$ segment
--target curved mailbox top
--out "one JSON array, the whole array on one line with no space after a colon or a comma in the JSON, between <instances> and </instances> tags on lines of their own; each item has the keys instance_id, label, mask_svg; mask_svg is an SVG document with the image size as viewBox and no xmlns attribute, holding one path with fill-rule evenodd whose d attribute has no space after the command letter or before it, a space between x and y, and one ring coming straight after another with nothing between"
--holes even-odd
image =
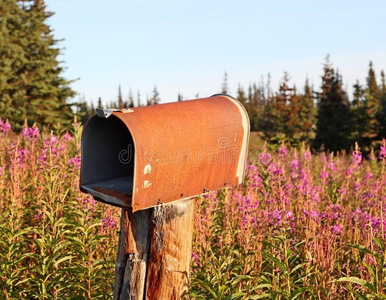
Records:
<instances>
[{"instance_id":1,"label":"curved mailbox top","mask_svg":"<svg viewBox=\"0 0 386 300\"><path fill-rule=\"evenodd\" d=\"M242 183L244 179L249 135L249 118L244 108L237 100L225 95L217 95L207 98L135 108L117 111L99 111L101 117L93 116L85 126L82 141L81 189L92 194L99 200L121 206L131 206L134 211L177 200L191 197L228 186L232 186ZM86 157L104 149L99 150L97 144L92 143L93 137L102 138L94 131L103 128L103 120L120 121L127 130L122 134L131 136L126 140L128 144L127 152L118 137L111 142L119 148L114 153L120 153L120 162L124 164L133 159L126 167L132 169L131 176L124 177L131 192L129 196L121 197L119 193L106 195L102 192L87 188L97 180L86 168L94 162ZM121 176L119 171L115 176L113 171L108 171L110 179L116 176ZM110 136L115 134L114 126L105 135ZM123 167L117 165L117 170Z\"/></svg>"}]
</instances>

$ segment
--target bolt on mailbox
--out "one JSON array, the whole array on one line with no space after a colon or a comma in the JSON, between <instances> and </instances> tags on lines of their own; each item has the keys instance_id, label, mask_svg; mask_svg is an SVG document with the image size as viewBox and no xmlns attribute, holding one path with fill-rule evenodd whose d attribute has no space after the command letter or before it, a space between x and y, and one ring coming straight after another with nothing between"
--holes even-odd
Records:
<instances>
[{"instance_id":1,"label":"bolt on mailbox","mask_svg":"<svg viewBox=\"0 0 386 300\"><path fill-rule=\"evenodd\" d=\"M250 126L248 116L242 104L232 97L225 95L215 95L207 98L128 109L113 109L97 110L97 114L89 119L84 128L82 136L81 175L80 187L82 191L90 194L97 200L125 208L130 207L135 211L178 200L192 197L228 186L232 186L242 183L244 179Z\"/></svg>"}]
</instances>

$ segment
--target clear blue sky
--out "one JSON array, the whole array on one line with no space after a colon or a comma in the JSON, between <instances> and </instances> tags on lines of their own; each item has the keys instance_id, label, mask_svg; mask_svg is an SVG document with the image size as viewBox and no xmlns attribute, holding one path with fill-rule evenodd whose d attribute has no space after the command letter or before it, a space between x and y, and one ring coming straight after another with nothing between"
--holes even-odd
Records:
<instances>
[{"instance_id":1,"label":"clear blue sky","mask_svg":"<svg viewBox=\"0 0 386 300\"><path fill-rule=\"evenodd\" d=\"M370 59L380 80L380 70L386 70L386 0L288 1L232 0L215 1L211 0L159 0L155 1L143 0L138 1L122 0L46 0L47 10L56 12L49 20L56 39L65 39L58 45L64 48L60 57L66 70L64 74L67 79L78 79L72 86L85 100L96 102L99 96L106 102L116 100L120 83L124 99L128 96L129 88L136 95L139 89L143 103L156 85L159 91L162 102L176 101L178 93L182 93L184 99L193 99L198 92L200 97L209 96L220 91L225 70L228 74L230 94L235 95L239 83L246 88L250 82L257 82L270 72L272 79L272 88L276 90L284 71L288 71L298 88L303 88L306 76L318 89L324 59L328 53L333 63L343 75L343 82L350 89L358 78L364 85Z\"/></svg>"}]
</instances>

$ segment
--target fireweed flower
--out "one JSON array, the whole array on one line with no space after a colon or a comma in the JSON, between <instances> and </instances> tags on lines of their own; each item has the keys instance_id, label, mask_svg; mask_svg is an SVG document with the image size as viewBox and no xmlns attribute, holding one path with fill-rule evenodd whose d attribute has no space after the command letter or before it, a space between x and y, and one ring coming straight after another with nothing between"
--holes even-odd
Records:
<instances>
[{"instance_id":1,"label":"fireweed flower","mask_svg":"<svg viewBox=\"0 0 386 300\"><path fill-rule=\"evenodd\" d=\"M8 121L8 120L4 122L0 117L0 131L3 135L4 136L9 132L11 131L11 126L9 122Z\"/></svg>"},{"instance_id":2,"label":"fireweed flower","mask_svg":"<svg viewBox=\"0 0 386 300\"><path fill-rule=\"evenodd\" d=\"M16 144L12 143L10 145L10 151L8 151L8 153L11 158L11 165L12 167L17 166L23 167L24 166L26 162L28 162L30 156L30 152L28 149L16 148Z\"/></svg>"},{"instance_id":3,"label":"fireweed flower","mask_svg":"<svg viewBox=\"0 0 386 300\"><path fill-rule=\"evenodd\" d=\"M359 182L355 182L354 186L353 187L355 191L359 191L361 188L361 184Z\"/></svg>"},{"instance_id":4,"label":"fireweed flower","mask_svg":"<svg viewBox=\"0 0 386 300\"><path fill-rule=\"evenodd\" d=\"M252 187L255 188L260 188L262 185L262 180L257 170L257 167L251 164L251 165L248 166L247 179L252 181Z\"/></svg>"},{"instance_id":5,"label":"fireweed flower","mask_svg":"<svg viewBox=\"0 0 386 300\"><path fill-rule=\"evenodd\" d=\"M268 168L269 173L275 175L273 176L278 176L284 174L284 167L281 165L275 163L271 163Z\"/></svg>"},{"instance_id":6,"label":"fireweed flower","mask_svg":"<svg viewBox=\"0 0 386 300\"><path fill-rule=\"evenodd\" d=\"M386 145L382 145L380 146L379 159L381 160L386 159ZM386 140L384 138L383 143L384 144L386 144Z\"/></svg>"},{"instance_id":7,"label":"fireweed flower","mask_svg":"<svg viewBox=\"0 0 386 300\"><path fill-rule=\"evenodd\" d=\"M67 143L67 142L72 140L73 138L71 134L67 132L62 136L61 141L63 143Z\"/></svg>"},{"instance_id":8,"label":"fireweed flower","mask_svg":"<svg viewBox=\"0 0 386 300\"><path fill-rule=\"evenodd\" d=\"M42 154L38 157L38 164L43 164L46 162L49 152L54 157L58 157L59 151L58 147L57 149L58 140L56 136L51 135L50 137L44 139L44 145L42 150Z\"/></svg>"},{"instance_id":9,"label":"fireweed flower","mask_svg":"<svg viewBox=\"0 0 386 300\"><path fill-rule=\"evenodd\" d=\"M353 166L349 166L348 169L347 169L345 174L347 175L345 176L350 176L354 174L354 167Z\"/></svg>"},{"instance_id":10,"label":"fireweed flower","mask_svg":"<svg viewBox=\"0 0 386 300\"><path fill-rule=\"evenodd\" d=\"M327 168L333 171L334 173L336 171L336 167L334 163L335 162L329 161L327 165Z\"/></svg>"},{"instance_id":11,"label":"fireweed flower","mask_svg":"<svg viewBox=\"0 0 386 300\"><path fill-rule=\"evenodd\" d=\"M52 135L53 136L48 137L50 138L45 138L44 141L44 145L46 146L50 146L52 147L57 145L58 141L57 137L56 137Z\"/></svg>"},{"instance_id":12,"label":"fireweed flower","mask_svg":"<svg viewBox=\"0 0 386 300\"><path fill-rule=\"evenodd\" d=\"M329 173L327 170L321 170L320 173L320 179L322 179L327 180L330 174Z\"/></svg>"},{"instance_id":13,"label":"fireweed flower","mask_svg":"<svg viewBox=\"0 0 386 300\"><path fill-rule=\"evenodd\" d=\"M260 161L265 165L267 165L271 162L272 158L271 154L263 152L262 154L261 152L259 159L260 157Z\"/></svg>"},{"instance_id":14,"label":"fireweed flower","mask_svg":"<svg viewBox=\"0 0 386 300\"><path fill-rule=\"evenodd\" d=\"M192 255L192 257L197 265L199 264L199 257L197 252L193 252Z\"/></svg>"},{"instance_id":15,"label":"fireweed flower","mask_svg":"<svg viewBox=\"0 0 386 300\"><path fill-rule=\"evenodd\" d=\"M308 212L307 210L303 210L303 213L305 217L310 219L316 223L319 223L320 219L320 213L314 210L312 210Z\"/></svg>"},{"instance_id":16,"label":"fireweed flower","mask_svg":"<svg viewBox=\"0 0 386 300\"><path fill-rule=\"evenodd\" d=\"M26 149L20 149L20 147L17 151L17 162L20 166L24 166L25 162L28 161L28 160L30 156L30 151Z\"/></svg>"},{"instance_id":17,"label":"fireweed flower","mask_svg":"<svg viewBox=\"0 0 386 300\"><path fill-rule=\"evenodd\" d=\"M74 166L78 169L80 169L81 161L81 159L79 155L74 156L76 157L70 158L68 162L70 166Z\"/></svg>"},{"instance_id":18,"label":"fireweed flower","mask_svg":"<svg viewBox=\"0 0 386 300\"><path fill-rule=\"evenodd\" d=\"M355 165L360 165L360 164L362 160L362 154L359 149L358 144L356 144L355 150L352 155L352 163Z\"/></svg>"},{"instance_id":19,"label":"fireweed flower","mask_svg":"<svg viewBox=\"0 0 386 300\"><path fill-rule=\"evenodd\" d=\"M35 123L32 127L24 128L23 129L21 132L22 137L29 140L34 141L38 140L38 139L40 135L38 127L37 127Z\"/></svg>"},{"instance_id":20,"label":"fireweed flower","mask_svg":"<svg viewBox=\"0 0 386 300\"><path fill-rule=\"evenodd\" d=\"M107 228L108 227L112 229L116 228L115 227L115 219L109 217L105 217L107 218L102 219L102 231L105 232Z\"/></svg>"},{"instance_id":21,"label":"fireweed flower","mask_svg":"<svg viewBox=\"0 0 386 300\"><path fill-rule=\"evenodd\" d=\"M366 172L365 177L366 181L368 179L373 179L374 176L373 173L369 171L370 172Z\"/></svg>"},{"instance_id":22,"label":"fireweed flower","mask_svg":"<svg viewBox=\"0 0 386 300\"><path fill-rule=\"evenodd\" d=\"M347 194L347 190L341 187L339 189L338 187L338 192L339 192L341 196L343 196Z\"/></svg>"},{"instance_id":23,"label":"fireweed flower","mask_svg":"<svg viewBox=\"0 0 386 300\"><path fill-rule=\"evenodd\" d=\"M278 150L279 157L286 157L288 153L288 152L287 148L283 145L280 147L279 148L279 152Z\"/></svg>"},{"instance_id":24,"label":"fireweed flower","mask_svg":"<svg viewBox=\"0 0 386 300\"><path fill-rule=\"evenodd\" d=\"M336 235L341 235L343 231L343 229L342 231L343 227L342 224L338 224L331 227L331 232Z\"/></svg>"},{"instance_id":25,"label":"fireweed flower","mask_svg":"<svg viewBox=\"0 0 386 300\"><path fill-rule=\"evenodd\" d=\"M309 149L308 149L304 152L303 157L303 159L306 161L311 161L312 159L311 153Z\"/></svg>"},{"instance_id":26,"label":"fireweed flower","mask_svg":"<svg viewBox=\"0 0 386 300\"><path fill-rule=\"evenodd\" d=\"M39 219L42 215L42 211L43 210L39 209L38 208L37 213L34 217L35 219Z\"/></svg>"},{"instance_id":27,"label":"fireweed flower","mask_svg":"<svg viewBox=\"0 0 386 300\"><path fill-rule=\"evenodd\" d=\"M294 159L296 160L292 160L290 164L290 169L293 171L299 171L300 167L300 164L299 159Z\"/></svg>"}]
</instances>

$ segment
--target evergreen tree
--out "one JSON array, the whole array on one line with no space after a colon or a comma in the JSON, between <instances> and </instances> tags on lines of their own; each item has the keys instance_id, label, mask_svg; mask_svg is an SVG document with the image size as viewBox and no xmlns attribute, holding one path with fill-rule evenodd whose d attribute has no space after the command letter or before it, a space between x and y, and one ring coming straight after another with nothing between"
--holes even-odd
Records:
<instances>
[{"instance_id":1,"label":"evergreen tree","mask_svg":"<svg viewBox=\"0 0 386 300\"><path fill-rule=\"evenodd\" d=\"M292 120L292 124L289 124L290 109L294 109L293 118L296 118L297 113L296 109L298 98L294 99L293 104L290 108L290 100L294 95L294 89L289 87L290 76L289 76L288 72L284 72L284 77L283 75L282 81L279 87L279 91L274 98L275 102L275 106L274 113L271 118L274 118L276 125L275 123L276 132L279 133L285 134L286 137L293 137L293 128L291 128L296 122L295 120Z\"/></svg>"},{"instance_id":2,"label":"evergreen tree","mask_svg":"<svg viewBox=\"0 0 386 300\"><path fill-rule=\"evenodd\" d=\"M368 123L366 127L367 135L369 142L369 146L373 144L373 141L377 140L380 129L379 116L381 109L381 102L380 95L378 87L376 80L375 71L374 73L372 62L370 61L368 74L367 81L367 86L365 92L365 107L367 114L368 119Z\"/></svg>"},{"instance_id":3,"label":"evergreen tree","mask_svg":"<svg viewBox=\"0 0 386 300\"><path fill-rule=\"evenodd\" d=\"M141 97L139 89L137 92L137 106L140 107L142 106Z\"/></svg>"},{"instance_id":4,"label":"evergreen tree","mask_svg":"<svg viewBox=\"0 0 386 300\"><path fill-rule=\"evenodd\" d=\"M221 88L221 93L224 94L228 94L228 75L226 71L224 74L224 77L223 82Z\"/></svg>"},{"instance_id":5,"label":"evergreen tree","mask_svg":"<svg viewBox=\"0 0 386 300\"><path fill-rule=\"evenodd\" d=\"M293 143L297 143L301 139L302 131L300 116L300 114L302 107L302 102L301 104L302 97L297 93L295 85L292 89L292 93L289 98L289 101L287 109L287 114L285 117L285 134Z\"/></svg>"},{"instance_id":6,"label":"evergreen tree","mask_svg":"<svg viewBox=\"0 0 386 300\"><path fill-rule=\"evenodd\" d=\"M366 136L368 121L368 117L367 112L365 106L365 91L358 81L353 87L354 88L352 105L351 108L352 130L352 143L357 142L360 146L362 150L366 152L368 151L367 147L369 142Z\"/></svg>"},{"instance_id":7,"label":"evergreen tree","mask_svg":"<svg viewBox=\"0 0 386 300\"><path fill-rule=\"evenodd\" d=\"M46 24L47 20L53 13L46 12L44 2L40 0L26 0L22 1L12 0L4 0L2 5L1 32L2 41L0 48L0 117L9 120L13 127L18 131L22 126L26 118L30 126L35 122L41 125L60 123L66 126L72 122L73 114L68 99L73 97L74 93L69 86L70 82L61 76L63 69L59 64L57 58L60 53L50 27Z\"/></svg>"},{"instance_id":8,"label":"evergreen tree","mask_svg":"<svg viewBox=\"0 0 386 300\"><path fill-rule=\"evenodd\" d=\"M247 99L246 94L244 90L240 84L238 86L237 94L237 98L241 103L241 105L242 103L245 107L247 103Z\"/></svg>"},{"instance_id":9,"label":"evergreen tree","mask_svg":"<svg viewBox=\"0 0 386 300\"><path fill-rule=\"evenodd\" d=\"M125 107L126 106L123 100L123 99L121 91L121 87L119 84L118 93L118 106L117 108L121 109Z\"/></svg>"},{"instance_id":10,"label":"evergreen tree","mask_svg":"<svg viewBox=\"0 0 386 300\"><path fill-rule=\"evenodd\" d=\"M300 108L298 113L299 117L299 137L300 141L305 141L309 142L313 136L315 121L316 123L316 109L314 103L313 91L307 78L304 89L304 95L301 96L300 101Z\"/></svg>"},{"instance_id":11,"label":"evergreen tree","mask_svg":"<svg viewBox=\"0 0 386 300\"><path fill-rule=\"evenodd\" d=\"M342 78L337 71L336 74L329 61L329 57L327 57L324 67L324 74L322 77L321 93L318 100L318 112L316 136L313 142L313 148L320 149L323 145L325 150L329 150L334 152L342 150L350 150L350 144L349 140L350 132L350 107L346 92L342 89Z\"/></svg>"},{"instance_id":12,"label":"evergreen tree","mask_svg":"<svg viewBox=\"0 0 386 300\"><path fill-rule=\"evenodd\" d=\"M98 103L97 107L98 109L102 109L103 108L102 101L101 97L98 98Z\"/></svg>"},{"instance_id":13,"label":"evergreen tree","mask_svg":"<svg viewBox=\"0 0 386 300\"><path fill-rule=\"evenodd\" d=\"M83 124L85 124L89 118L95 114L95 110L94 105L92 102L90 107L87 102L83 96L81 100L80 100L78 106L77 104L76 113L77 119Z\"/></svg>"},{"instance_id":14,"label":"evergreen tree","mask_svg":"<svg viewBox=\"0 0 386 300\"><path fill-rule=\"evenodd\" d=\"M379 121L380 126L379 133L379 139L386 138L386 80L384 71L382 71L381 74L381 81L380 92L381 106L378 119Z\"/></svg>"},{"instance_id":15,"label":"evergreen tree","mask_svg":"<svg viewBox=\"0 0 386 300\"><path fill-rule=\"evenodd\" d=\"M134 99L131 89L129 91L128 102L128 106L129 108L133 108L135 105L134 103Z\"/></svg>"},{"instance_id":16,"label":"evergreen tree","mask_svg":"<svg viewBox=\"0 0 386 300\"><path fill-rule=\"evenodd\" d=\"M160 100L159 93L156 86L155 86L152 93L153 93L151 98L149 99L147 99L147 105L155 105L160 103Z\"/></svg>"}]
</instances>

